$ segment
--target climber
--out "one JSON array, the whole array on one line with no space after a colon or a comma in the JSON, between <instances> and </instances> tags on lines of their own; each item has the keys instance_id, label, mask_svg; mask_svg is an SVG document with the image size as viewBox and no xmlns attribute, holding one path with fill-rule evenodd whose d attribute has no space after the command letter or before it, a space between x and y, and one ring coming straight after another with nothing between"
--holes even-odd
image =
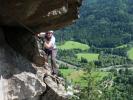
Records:
<instances>
[{"instance_id":1,"label":"climber","mask_svg":"<svg viewBox=\"0 0 133 100\"><path fill-rule=\"evenodd\" d=\"M54 33L51 29L51 31L46 32L45 36L44 49L44 50L47 55L47 60L50 55L51 61L52 73L53 75L57 75L58 73L58 71L56 63L56 59L57 49L55 43L55 38L53 34Z\"/></svg>"}]
</instances>

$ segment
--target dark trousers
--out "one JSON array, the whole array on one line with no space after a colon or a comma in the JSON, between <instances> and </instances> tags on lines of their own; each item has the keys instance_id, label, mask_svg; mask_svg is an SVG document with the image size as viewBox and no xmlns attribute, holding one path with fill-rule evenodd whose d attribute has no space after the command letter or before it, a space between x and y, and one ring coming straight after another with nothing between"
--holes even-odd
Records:
<instances>
[{"instance_id":1,"label":"dark trousers","mask_svg":"<svg viewBox=\"0 0 133 100\"><path fill-rule=\"evenodd\" d=\"M56 61L57 49L51 49L53 50L45 49L44 50L47 55L47 61L50 55L51 64L52 70L52 74L58 74L58 69L57 68Z\"/></svg>"}]
</instances>

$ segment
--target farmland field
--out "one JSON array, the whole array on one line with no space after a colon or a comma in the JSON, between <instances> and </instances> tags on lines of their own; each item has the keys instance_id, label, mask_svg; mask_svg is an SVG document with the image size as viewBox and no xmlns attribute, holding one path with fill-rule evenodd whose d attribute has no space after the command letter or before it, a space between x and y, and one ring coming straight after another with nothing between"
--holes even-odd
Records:
<instances>
[{"instance_id":1,"label":"farmland field","mask_svg":"<svg viewBox=\"0 0 133 100\"><path fill-rule=\"evenodd\" d=\"M133 47L127 52L129 59L132 59L133 61Z\"/></svg>"},{"instance_id":2,"label":"farmland field","mask_svg":"<svg viewBox=\"0 0 133 100\"><path fill-rule=\"evenodd\" d=\"M79 60L80 58L81 60L81 56L82 57L88 60L89 61L99 60L98 59L99 54L91 53L79 53L77 54L76 54Z\"/></svg>"},{"instance_id":3,"label":"farmland field","mask_svg":"<svg viewBox=\"0 0 133 100\"><path fill-rule=\"evenodd\" d=\"M89 77L89 74L86 74L83 70L69 69L60 69L60 70L63 75L63 77L67 77L65 78L70 81L71 80L73 84L80 84L82 87L87 86L87 80L83 79ZM91 73L91 77L95 77L96 81L99 81L103 79L103 77L108 76L109 72L106 72L96 71Z\"/></svg>"},{"instance_id":4,"label":"farmland field","mask_svg":"<svg viewBox=\"0 0 133 100\"><path fill-rule=\"evenodd\" d=\"M59 49L67 49L65 50L70 49L75 49L88 50L90 47L88 45L77 42L71 41L66 41L63 45L57 46Z\"/></svg>"},{"instance_id":5,"label":"farmland field","mask_svg":"<svg viewBox=\"0 0 133 100\"><path fill-rule=\"evenodd\" d=\"M122 45L115 47L117 48L123 48L127 47L127 44Z\"/></svg>"}]
</instances>

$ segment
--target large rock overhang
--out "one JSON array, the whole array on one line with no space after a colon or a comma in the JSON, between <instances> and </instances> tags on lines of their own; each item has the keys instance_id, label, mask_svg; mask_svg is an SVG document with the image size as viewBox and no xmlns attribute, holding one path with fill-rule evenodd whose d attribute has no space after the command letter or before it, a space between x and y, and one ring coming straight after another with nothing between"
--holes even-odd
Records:
<instances>
[{"instance_id":1,"label":"large rock overhang","mask_svg":"<svg viewBox=\"0 0 133 100\"><path fill-rule=\"evenodd\" d=\"M22 27L26 27L30 28L35 31L46 31L52 29L54 30L65 26L72 23L73 21L74 20L78 18L78 9L81 4L81 0L44 0L0 0L0 25L3 26L9 26L14 27L18 26Z\"/></svg>"}]
</instances>

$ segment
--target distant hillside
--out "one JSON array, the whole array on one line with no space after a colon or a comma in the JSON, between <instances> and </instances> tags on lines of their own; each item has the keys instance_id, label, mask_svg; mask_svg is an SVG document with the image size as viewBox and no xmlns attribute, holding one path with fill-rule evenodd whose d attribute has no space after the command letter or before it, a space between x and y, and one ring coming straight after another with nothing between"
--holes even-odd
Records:
<instances>
[{"instance_id":1,"label":"distant hillside","mask_svg":"<svg viewBox=\"0 0 133 100\"><path fill-rule=\"evenodd\" d=\"M133 40L133 0L84 0L83 4L80 10L80 19L76 21L76 23L70 26L60 30L56 31L56 37L59 42L61 41L68 40L74 40L80 42L85 43L91 46L101 47L115 47L119 45L127 43Z\"/></svg>"}]
</instances>

